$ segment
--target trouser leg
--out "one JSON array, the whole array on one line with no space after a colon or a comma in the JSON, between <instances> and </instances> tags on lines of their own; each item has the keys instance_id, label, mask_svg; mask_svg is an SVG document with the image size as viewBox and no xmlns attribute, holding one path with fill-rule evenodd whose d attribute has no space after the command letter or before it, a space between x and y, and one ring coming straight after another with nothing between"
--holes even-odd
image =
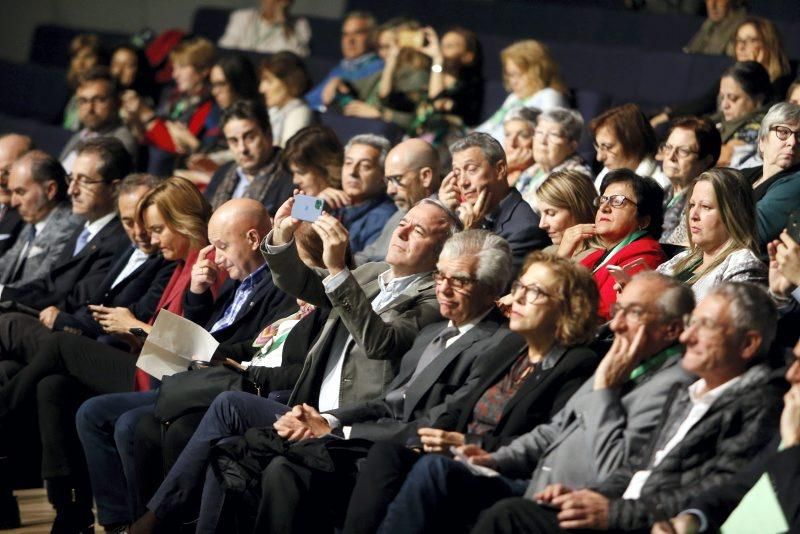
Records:
<instances>
[{"instance_id":1,"label":"trouser leg","mask_svg":"<svg viewBox=\"0 0 800 534\"><path fill-rule=\"evenodd\" d=\"M502 499L481 513L471 533L476 534L515 534L521 532L534 534L539 533L560 532L556 511L539 506L532 500L519 497Z\"/></svg>"}]
</instances>

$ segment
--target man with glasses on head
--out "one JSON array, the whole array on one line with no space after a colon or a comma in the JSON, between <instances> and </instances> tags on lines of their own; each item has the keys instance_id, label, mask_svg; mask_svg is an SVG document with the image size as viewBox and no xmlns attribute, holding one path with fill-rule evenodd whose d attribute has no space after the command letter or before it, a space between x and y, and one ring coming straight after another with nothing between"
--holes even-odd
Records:
<instances>
[{"instance_id":1,"label":"man with glasses on head","mask_svg":"<svg viewBox=\"0 0 800 534\"><path fill-rule=\"evenodd\" d=\"M679 364L681 349L678 339L683 329L683 318L695 306L692 291L673 279L650 271L636 275L624 289L616 304L611 327L615 335L614 342L592 378L585 382L549 423L540 425L490 454L478 448L463 449L472 463L490 467L509 479L531 478L524 497L549 500L555 483L571 487L584 487L598 484L645 445L656 427L659 415L670 391L676 385L688 385L692 380ZM401 518L403 507L420 500L412 497L423 492L426 496L424 510L415 510L414 517L423 521L424 525L401 525L408 532L446 527L451 531L459 531L476 520L480 512L501 499L513 496L520 484L509 481L505 491L488 476L457 477L446 470L433 472L418 464L410 473L397 498L390 507L389 513ZM442 515L458 502L470 502L457 517ZM381 527L387 532L400 525L387 525L386 520Z\"/></svg>"},{"instance_id":2,"label":"man with glasses on head","mask_svg":"<svg viewBox=\"0 0 800 534\"><path fill-rule=\"evenodd\" d=\"M395 146L387 153L384 169L384 179L387 193L393 200L397 210L386 222L380 235L372 242L354 256L357 265L372 261L383 261L386 256L393 232L399 222L411 207L437 190L440 182L440 171L438 154L430 144L420 139L409 139Z\"/></svg>"},{"instance_id":3,"label":"man with glasses on head","mask_svg":"<svg viewBox=\"0 0 800 534\"><path fill-rule=\"evenodd\" d=\"M758 239L761 247L765 248L767 243L777 238L786 225L789 214L800 206L800 106L786 102L782 102L772 106L762 121L758 139L758 149L763 161L763 166L744 170L743 174L753 185L756 202Z\"/></svg>"},{"instance_id":4,"label":"man with glasses on head","mask_svg":"<svg viewBox=\"0 0 800 534\"><path fill-rule=\"evenodd\" d=\"M95 66L81 77L76 93L78 109L78 117L83 128L74 134L68 141L60 154L59 159L66 170L70 172L77 156L77 148L82 141L95 137L107 136L119 139L135 162L138 150L138 146L134 138L119 116L120 104L117 83L105 66Z\"/></svg>"},{"instance_id":5,"label":"man with glasses on head","mask_svg":"<svg viewBox=\"0 0 800 534\"><path fill-rule=\"evenodd\" d=\"M13 246L24 224L17 212L11 206L11 194L8 188L8 181L13 163L33 148L33 143L30 137L12 133L0 136L0 256Z\"/></svg>"}]
</instances>

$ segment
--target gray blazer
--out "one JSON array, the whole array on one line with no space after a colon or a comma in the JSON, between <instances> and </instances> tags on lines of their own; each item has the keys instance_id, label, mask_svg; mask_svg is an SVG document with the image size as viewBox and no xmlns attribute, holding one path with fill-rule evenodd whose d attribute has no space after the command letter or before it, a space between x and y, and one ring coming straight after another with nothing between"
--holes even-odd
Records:
<instances>
[{"instance_id":1,"label":"gray blazer","mask_svg":"<svg viewBox=\"0 0 800 534\"><path fill-rule=\"evenodd\" d=\"M138 145L127 126L120 120L116 120L105 128L96 132L96 136L103 136L114 137L121 141L126 150L131 156L136 164L138 153ZM59 157L59 161L63 163L85 137L84 128L73 135L66 143Z\"/></svg>"},{"instance_id":2,"label":"gray blazer","mask_svg":"<svg viewBox=\"0 0 800 534\"><path fill-rule=\"evenodd\" d=\"M492 454L499 471L508 476L520 478L532 477L525 495L531 495L554 483L562 483L569 487L577 488L597 485L634 454L646 445L657 425L664 404L674 384L688 385L695 379L679 365L679 357L674 356L657 368L650 370L620 390L593 390L593 377L586 381L549 423L538 426Z\"/></svg>"},{"instance_id":3,"label":"gray blazer","mask_svg":"<svg viewBox=\"0 0 800 534\"><path fill-rule=\"evenodd\" d=\"M402 356L412 345L417 335L423 327L441 319L435 295L433 279L429 276L423 277L407 288L400 296L376 313L370 303L379 292L378 276L390 268L387 263L369 263L354 270L352 275L329 295L325 292L320 273L309 268L299 260L294 241L286 249L270 254L263 245L262 250L272 273L275 284L286 293L315 305L332 309L316 341L309 351L302 370L289 401L289 405L301 402L317 405L321 385L333 340L340 324L344 325L355 342L342 364L339 405L380 398L388 391L387 387L397 374Z\"/></svg>"},{"instance_id":4,"label":"gray blazer","mask_svg":"<svg viewBox=\"0 0 800 534\"><path fill-rule=\"evenodd\" d=\"M45 276L60 256L66 245L70 243L70 238L79 226L83 224L83 219L72 214L71 204L66 200L55 207L48 222L40 233L35 236L28 251L27 259L22 269L22 273L13 286L22 285L28 282ZM33 225L25 224L14 246L5 253L0 259L0 283L8 284L12 277L17 260L33 230Z\"/></svg>"}]
</instances>

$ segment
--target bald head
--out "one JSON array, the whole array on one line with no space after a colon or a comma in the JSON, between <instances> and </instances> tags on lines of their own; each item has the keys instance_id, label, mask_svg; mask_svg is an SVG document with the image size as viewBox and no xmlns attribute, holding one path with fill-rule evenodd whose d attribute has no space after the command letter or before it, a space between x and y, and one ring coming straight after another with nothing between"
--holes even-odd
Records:
<instances>
[{"instance_id":1,"label":"bald head","mask_svg":"<svg viewBox=\"0 0 800 534\"><path fill-rule=\"evenodd\" d=\"M27 136L12 133L0 137L0 204L10 205L11 195L8 186L8 180L12 165L18 159L33 148L33 144L31 138Z\"/></svg>"},{"instance_id":2,"label":"bald head","mask_svg":"<svg viewBox=\"0 0 800 534\"><path fill-rule=\"evenodd\" d=\"M393 199L399 210L406 211L422 199L431 195L439 187L440 165L438 154L430 144L420 139L410 139L395 146L387 155L385 166L385 175L387 182L387 192Z\"/></svg>"},{"instance_id":3,"label":"bald head","mask_svg":"<svg viewBox=\"0 0 800 534\"><path fill-rule=\"evenodd\" d=\"M270 215L262 204L252 199L233 199L223 204L213 213L208 225L208 237L210 242L216 249L216 264L227 271L229 276L236 280L243 280L264 264L264 259L259 250L260 243L271 229Z\"/></svg>"}]
</instances>

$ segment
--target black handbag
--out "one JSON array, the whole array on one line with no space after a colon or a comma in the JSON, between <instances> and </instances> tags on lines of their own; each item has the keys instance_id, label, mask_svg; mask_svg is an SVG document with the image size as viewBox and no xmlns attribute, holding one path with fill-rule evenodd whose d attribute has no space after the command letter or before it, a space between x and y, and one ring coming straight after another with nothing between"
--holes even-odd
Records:
<instances>
[{"instance_id":1,"label":"black handbag","mask_svg":"<svg viewBox=\"0 0 800 534\"><path fill-rule=\"evenodd\" d=\"M211 404L218 394L227 391L242 391L253 392L255 389L252 383L241 373L225 366L211 366L178 373L163 378L156 401L154 414L160 422L167 424L186 414L199 411L205 411Z\"/></svg>"}]
</instances>

